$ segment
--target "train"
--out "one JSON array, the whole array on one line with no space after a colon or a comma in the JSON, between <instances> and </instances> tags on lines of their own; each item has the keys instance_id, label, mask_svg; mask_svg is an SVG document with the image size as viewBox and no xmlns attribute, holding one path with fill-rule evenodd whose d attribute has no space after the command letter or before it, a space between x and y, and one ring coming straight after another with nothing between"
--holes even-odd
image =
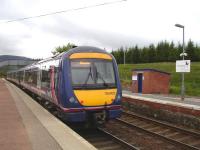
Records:
<instances>
[{"instance_id":1,"label":"train","mask_svg":"<svg viewBox=\"0 0 200 150\"><path fill-rule=\"evenodd\" d=\"M121 105L122 91L119 77L118 68L115 58L109 53L102 49L94 47L88 46L80 46L71 49L67 51L46 59L37 62L15 71L11 71L7 73L7 80L13 82L24 89L41 98L43 102L49 103L54 106L59 113L63 120L70 122L91 122L89 121L100 123L108 121L108 120L120 117L122 110Z\"/></svg>"}]
</instances>

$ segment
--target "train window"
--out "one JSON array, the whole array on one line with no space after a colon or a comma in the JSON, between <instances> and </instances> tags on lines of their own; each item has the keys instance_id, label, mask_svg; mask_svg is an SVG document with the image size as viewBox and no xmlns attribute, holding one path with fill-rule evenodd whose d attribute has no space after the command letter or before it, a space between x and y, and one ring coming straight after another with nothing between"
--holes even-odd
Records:
<instances>
[{"instance_id":1,"label":"train window","mask_svg":"<svg viewBox=\"0 0 200 150\"><path fill-rule=\"evenodd\" d=\"M42 70L42 75L41 82L41 86L46 88L50 88L50 70Z\"/></svg>"},{"instance_id":2,"label":"train window","mask_svg":"<svg viewBox=\"0 0 200 150\"><path fill-rule=\"evenodd\" d=\"M93 81L92 75L88 75L91 71L91 64L87 63L83 63L83 61L81 62L71 62L72 79L73 83L74 84L78 85L78 84L82 85L80 84L84 84L85 80L87 80L87 84L94 84L94 79Z\"/></svg>"},{"instance_id":3,"label":"train window","mask_svg":"<svg viewBox=\"0 0 200 150\"><path fill-rule=\"evenodd\" d=\"M24 73L25 72L21 71L19 73L19 81L22 82L23 81L23 77Z\"/></svg>"},{"instance_id":4,"label":"train window","mask_svg":"<svg viewBox=\"0 0 200 150\"><path fill-rule=\"evenodd\" d=\"M41 74L41 87L46 88L50 88L50 84L51 80L50 81L51 71L51 66L56 66L58 65L58 61L56 60L52 60L45 62L41 64L41 71L42 69Z\"/></svg>"},{"instance_id":5,"label":"train window","mask_svg":"<svg viewBox=\"0 0 200 150\"><path fill-rule=\"evenodd\" d=\"M31 74L32 79L32 83L35 85L37 85L37 71L32 71Z\"/></svg>"},{"instance_id":6,"label":"train window","mask_svg":"<svg viewBox=\"0 0 200 150\"><path fill-rule=\"evenodd\" d=\"M17 73L15 71L14 75L14 79L17 79Z\"/></svg>"},{"instance_id":7,"label":"train window","mask_svg":"<svg viewBox=\"0 0 200 150\"><path fill-rule=\"evenodd\" d=\"M31 73L30 70L26 70L25 73L25 82L28 83L32 83Z\"/></svg>"},{"instance_id":8,"label":"train window","mask_svg":"<svg viewBox=\"0 0 200 150\"><path fill-rule=\"evenodd\" d=\"M111 62L94 62L94 66L95 66L97 70L97 74L98 78L97 79L97 83L105 83L103 82L110 83L115 83L115 78L114 74L113 65Z\"/></svg>"},{"instance_id":9,"label":"train window","mask_svg":"<svg viewBox=\"0 0 200 150\"><path fill-rule=\"evenodd\" d=\"M72 60L71 63L72 82L74 88L111 88L116 87L114 71L113 65L112 61L99 59L78 59L76 60Z\"/></svg>"}]
</instances>

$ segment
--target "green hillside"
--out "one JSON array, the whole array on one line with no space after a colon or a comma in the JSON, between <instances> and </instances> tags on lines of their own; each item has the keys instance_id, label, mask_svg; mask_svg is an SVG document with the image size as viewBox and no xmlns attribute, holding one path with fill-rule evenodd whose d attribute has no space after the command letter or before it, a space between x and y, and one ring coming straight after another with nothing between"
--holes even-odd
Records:
<instances>
[{"instance_id":1,"label":"green hillside","mask_svg":"<svg viewBox=\"0 0 200 150\"><path fill-rule=\"evenodd\" d=\"M134 69L138 69L149 68L156 69L171 73L171 77L170 92L172 94L180 94L181 80L181 73L176 73L175 70L175 63L168 63L164 62L162 63L155 63L137 64L125 64L127 65L120 64L119 66L119 70L120 78L122 82L123 85L129 83L131 83L131 70ZM195 96L200 96L200 62L192 62L191 65L191 72L189 73L185 73L185 87L186 95Z\"/></svg>"}]
</instances>

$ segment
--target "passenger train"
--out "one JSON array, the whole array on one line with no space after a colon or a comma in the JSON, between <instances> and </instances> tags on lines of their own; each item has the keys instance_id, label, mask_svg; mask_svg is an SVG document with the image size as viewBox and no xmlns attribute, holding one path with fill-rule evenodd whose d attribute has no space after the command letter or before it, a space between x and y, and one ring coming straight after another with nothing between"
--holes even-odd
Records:
<instances>
[{"instance_id":1,"label":"passenger train","mask_svg":"<svg viewBox=\"0 0 200 150\"><path fill-rule=\"evenodd\" d=\"M108 120L114 118L120 117L121 113L121 104L122 92L119 78L118 69L115 59L112 55L108 53L104 50L98 48L86 46L82 46L73 48L56 56L42 60L18 70L9 72L7 74L7 79L22 87L41 98L44 101L49 102L54 105L61 115L64 120L70 122L74 122L103 121Z\"/></svg>"}]
</instances>

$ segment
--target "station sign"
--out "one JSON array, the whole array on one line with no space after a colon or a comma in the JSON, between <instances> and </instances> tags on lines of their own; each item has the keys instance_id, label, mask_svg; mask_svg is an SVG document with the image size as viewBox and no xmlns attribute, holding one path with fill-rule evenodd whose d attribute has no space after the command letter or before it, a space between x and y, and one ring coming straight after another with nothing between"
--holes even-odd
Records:
<instances>
[{"instance_id":1,"label":"station sign","mask_svg":"<svg viewBox=\"0 0 200 150\"><path fill-rule=\"evenodd\" d=\"M176 63L176 72L190 72L190 67L191 61L189 60L177 60Z\"/></svg>"}]
</instances>

